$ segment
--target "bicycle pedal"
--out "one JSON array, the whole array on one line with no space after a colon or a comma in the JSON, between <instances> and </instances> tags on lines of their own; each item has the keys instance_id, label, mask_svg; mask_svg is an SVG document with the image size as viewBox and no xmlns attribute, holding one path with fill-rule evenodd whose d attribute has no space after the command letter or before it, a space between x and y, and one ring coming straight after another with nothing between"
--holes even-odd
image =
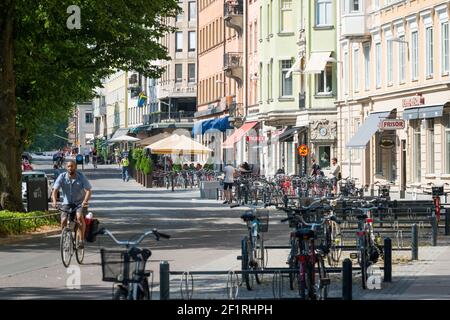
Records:
<instances>
[{"instance_id":1,"label":"bicycle pedal","mask_svg":"<svg viewBox=\"0 0 450 320\"><path fill-rule=\"evenodd\" d=\"M331 281L330 278L320 278L321 285L326 285L326 286L330 285Z\"/></svg>"}]
</instances>

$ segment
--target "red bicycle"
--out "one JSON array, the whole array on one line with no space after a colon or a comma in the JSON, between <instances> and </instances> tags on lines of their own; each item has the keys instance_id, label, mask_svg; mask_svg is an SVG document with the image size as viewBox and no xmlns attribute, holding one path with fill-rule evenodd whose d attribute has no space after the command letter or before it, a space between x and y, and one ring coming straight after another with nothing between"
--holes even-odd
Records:
<instances>
[{"instance_id":1,"label":"red bicycle","mask_svg":"<svg viewBox=\"0 0 450 320\"><path fill-rule=\"evenodd\" d=\"M441 198L439 197L443 196L447 197L448 192L444 192L444 186L450 184L446 183L445 183L441 186L435 186L434 182L429 182L428 185L431 185L431 192L424 191L425 194L431 194L432 196L435 208L435 212L437 223L438 225L440 221L441 210L442 206L441 205Z\"/></svg>"}]
</instances>

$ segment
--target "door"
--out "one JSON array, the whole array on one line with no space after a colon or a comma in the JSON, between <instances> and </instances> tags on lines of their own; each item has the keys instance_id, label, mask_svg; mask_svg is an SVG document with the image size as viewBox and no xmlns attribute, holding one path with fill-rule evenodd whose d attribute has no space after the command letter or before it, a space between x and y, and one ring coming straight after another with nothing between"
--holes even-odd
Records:
<instances>
[{"instance_id":1,"label":"door","mask_svg":"<svg viewBox=\"0 0 450 320\"><path fill-rule=\"evenodd\" d=\"M401 140L401 149L402 153L401 166L401 189L403 195L406 189L406 155L407 157L406 150L406 140Z\"/></svg>"}]
</instances>

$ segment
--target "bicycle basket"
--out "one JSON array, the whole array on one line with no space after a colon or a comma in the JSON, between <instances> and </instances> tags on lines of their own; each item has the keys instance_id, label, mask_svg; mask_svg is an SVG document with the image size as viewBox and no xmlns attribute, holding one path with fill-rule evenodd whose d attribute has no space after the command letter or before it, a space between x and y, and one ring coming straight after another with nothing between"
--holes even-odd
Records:
<instances>
[{"instance_id":1,"label":"bicycle basket","mask_svg":"<svg viewBox=\"0 0 450 320\"><path fill-rule=\"evenodd\" d=\"M135 261L130 255L127 251L109 250L101 249L102 278L102 281L109 282L130 282L133 280L133 276L136 272L136 266ZM144 272L145 268L145 262L140 263L140 270L136 273Z\"/></svg>"},{"instance_id":2,"label":"bicycle basket","mask_svg":"<svg viewBox=\"0 0 450 320\"><path fill-rule=\"evenodd\" d=\"M269 218L269 211L267 210L257 210L258 227L258 232L259 232L263 233L268 232Z\"/></svg>"}]
</instances>

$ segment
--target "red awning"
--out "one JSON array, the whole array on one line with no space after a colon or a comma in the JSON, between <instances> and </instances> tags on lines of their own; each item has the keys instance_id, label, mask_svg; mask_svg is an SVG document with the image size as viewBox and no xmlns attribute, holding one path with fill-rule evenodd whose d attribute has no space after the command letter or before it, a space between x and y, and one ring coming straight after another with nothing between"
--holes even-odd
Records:
<instances>
[{"instance_id":1,"label":"red awning","mask_svg":"<svg viewBox=\"0 0 450 320\"><path fill-rule=\"evenodd\" d=\"M251 130L254 126L256 126L258 122L248 122L243 125L243 126L236 130L234 132L231 136L228 137L224 143L223 148L233 148L235 143L242 139L243 136L247 134L247 132Z\"/></svg>"}]
</instances>

